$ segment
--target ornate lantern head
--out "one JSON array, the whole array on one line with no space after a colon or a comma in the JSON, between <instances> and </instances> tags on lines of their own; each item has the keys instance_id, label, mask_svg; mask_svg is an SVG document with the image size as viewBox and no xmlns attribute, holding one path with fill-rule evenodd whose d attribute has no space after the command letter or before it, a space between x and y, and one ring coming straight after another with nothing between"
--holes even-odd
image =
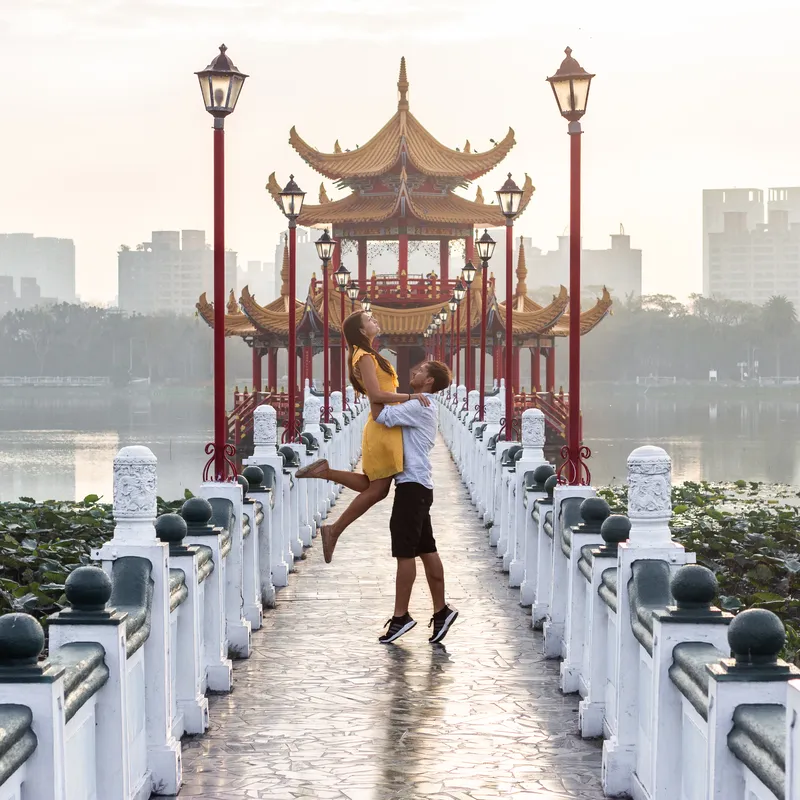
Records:
<instances>
[{"instance_id":1,"label":"ornate lantern head","mask_svg":"<svg viewBox=\"0 0 800 800\"><path fill-rule=\"evenodd\" d=\"M233 112L245 80L248 76L238 70L226 53L227 48L223 43L219 48L220 52L205 69L195 73L198 77L205 107L208 112L216 118L222 119Z\"/></svg>"},{"instance_id":2,"label":"ornate lantern head","mask_svg":"<svg viewBox=\"0 0 800 800\"><path fill-rule=\"evenodd\" d=\"M545 79L550 83L561 114L566 119L571 122L576 122L580 120L586 111L591 80L596 75L586 72L572 56L572 48L567 47L565 51L566 57L555 74Z\"/></svg>"}]
</instances>

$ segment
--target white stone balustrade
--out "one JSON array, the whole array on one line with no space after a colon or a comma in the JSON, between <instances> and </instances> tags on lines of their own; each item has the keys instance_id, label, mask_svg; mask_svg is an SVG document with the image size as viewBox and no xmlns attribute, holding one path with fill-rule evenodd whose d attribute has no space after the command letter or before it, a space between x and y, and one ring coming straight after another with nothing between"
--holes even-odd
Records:
<instances>
[{"instance_id":1,"label":"white stone balustrade","mask_svg":"<svg viewBox=\"0 0 800 800\"><path fill-rule=\"evenodd\" d=\"M767 611L743 612L729 631L730 616L710 606L717 588L713 575L671 538L671 462L662 448L642 447L629 456L629 515L612 515L590 487L558 486L554 474L542 485L550 470L537 443L544 440L542 419L530 460L526 446L512 473L502 465L502 453L511 445L501 442L492 458L487 458L494 420L487 397L485 438L474 454L480 469L490 476L488 492L480 478L473 502L488 521L495 522L488 536L509 561L509 582L520 583L522 605L531 605L533 626L544 623L546 655L563 659L559 675L562 691L580 693L580 725L582 736L605 736L602 783L608 796L630 795L637 800L688 798L699 800L772 800L800 797L800 671L775 659L784 641L781 623ZM474 476L463 462L468 446L461 407L443 398L439 422L466 485ZM507 540L502 539L503 519L507 520Z\"/></svg>"}]
</instances>

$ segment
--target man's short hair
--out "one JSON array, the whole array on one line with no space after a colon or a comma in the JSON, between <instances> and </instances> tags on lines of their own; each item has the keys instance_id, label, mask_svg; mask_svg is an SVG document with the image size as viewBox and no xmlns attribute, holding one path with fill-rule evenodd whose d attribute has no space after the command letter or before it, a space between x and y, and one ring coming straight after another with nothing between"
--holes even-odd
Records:
<instances>
[{"instance_id":1,"label":"man's short hair","mask_svg":"<svg viewBox=\"0 0 800 800\"><path fill-rule=\"evenodd\" d=\"M447 365L438 361L430 361L426 363L428 376L433 378L432 392L435 393L445 390L451 384L452 378L451 372Z\"/></svg>"}]
</instances>

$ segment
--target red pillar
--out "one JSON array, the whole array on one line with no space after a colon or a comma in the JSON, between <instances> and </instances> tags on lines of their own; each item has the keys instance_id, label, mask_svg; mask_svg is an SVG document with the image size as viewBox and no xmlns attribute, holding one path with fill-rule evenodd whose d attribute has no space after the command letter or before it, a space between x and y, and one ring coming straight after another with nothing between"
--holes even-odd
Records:
<instances>
[{"instance_id":1,"label":"red pillar","mask_svg":"<svg viewBox=\"0 0 800 800\"><path fill-rule=\"evenodd\" d=\"M495 339L492 356L493 356L493 378L499 382L502 378L503 364L502 352L503 353L502 347L497 339Z\"/></svg>"},{"instance_id":2,"label":"red pillar","mask_svg":"<svg viewBox=\"0 0 800 800\"><path fill-rule=\"evenodd\" d=\"M310 383L313 379L313 354L314 352L312 343L304 348L304 356L307 360L306 377Z\"/></svg>"},{"instance_id":3,"label":"red pillar","mask_svg":"<svg viewBox=\"0 0 800 800\"><path fill-rule=\"evenodd\" d=\"M440 240L440 276L441 280L440 285L440 294L445 300L449 300L449 239Z\"/></svg>"},{"instance_id":4,"label":"red pillar","mask_svg":"<svg viewBox=\"0 0 800 800\"><path fill-rule=\"evenodd\" d=\"M549 393L555 393L555 347L545 348L546 360L546 391Z\"/></svg>"},{"instance_id":5,"label":"red pillar","mask_svg":"<svg viewBox=\"0 0 800 800\"><path fill-rule=\"evenodd\" d=\"M408 286L408 235L404 233L399 235L399 261L398 270L401 292L404 296L407 294Z\"/></svg>"},{"instance_id":6,"label":"red pillar","mask_svg":"<svg viewBox=\"0 0 800 800\"><path fill-rule=\"evenodd\" d=\"M268 389L271 391L276 392L278 388L277 367L277 348L273 347L268 350L267 362L268 378Z\"/></svg>"},{"instance_id":7,"label":"red pillar","mask_svg":"<svg viewBox=\"0 0 800 800\"><path fill-rule=\"evenodd\" d=\"M358 284L362 293L367 290L367 243L366 239L359 238L357 243L358 265Z\"/></svg>"},{"instance_id":8,"label":"red pillar","mask_svg":"<svg viewBox=\"0 0 800 800\"><path fill-rule=\"evenodd\" d=\"M468 236L465 240L465 262L472 262L475 267L474 244L474 236Z\"/></svg>"},{"instance_id":9,"label":"red pillar","mask_svg":"<svg viewBox=\"0 0 800 800\"><path fill-rule=\"evenodd\" d=\"M513 373L512 388L515 393L520 392L520 349L517 347L513 347Z\"/></svg>"},{"instance_id":10,"label":"red pillar","mask_svg":"<svg viewBox=\"0 0 800 800\"><path fill-rule=\"evenodd\" d=\"M260 392L262 387L262 351L255 343L252 348L252 388L253 392Z\"/></svg>"},{"instance_id":11,"label":"red pillar","mask_svg":"<svg viewBox=\"0 0 800 800\"><path fill-rule=\"evenodd\" d=\"M532 394L541 391L541 347L531 348L531 374Z\"/></svg>"}]
</instances>

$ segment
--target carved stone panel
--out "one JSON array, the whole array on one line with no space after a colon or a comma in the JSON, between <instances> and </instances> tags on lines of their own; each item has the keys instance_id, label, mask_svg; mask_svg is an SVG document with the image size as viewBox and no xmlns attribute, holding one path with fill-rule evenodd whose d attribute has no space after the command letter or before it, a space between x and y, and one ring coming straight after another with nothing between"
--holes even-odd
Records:
<instances>
[{"instance_id":1,"label":"carved stone panel","mask_svg":"<svg viewBox=\"0 0 800 800\"><path fill-rule=\"evenodd\" d=\"M545 420L543 412L538 409L526 409L522 415L522 442L524 447L542 449L545 445Z\"/></svg>"},{"instance_id":2,"label":"carved stone panel","mask_svg":"<svg viewBox=\"0 0 800 800\"><path fill-rule=\"evenodd\" d=\"M273 446L277 444L277 418L275 409L268 405L261 405L254 410L254 446Z\"/></svg>"},{"instance_id":3,"label":"carved stone panel","mask_svg":"<svg viewBox=\"0 0 800 800\"><path fill-rule=\"evenodd\" d=\"M157 495L156 458L149 448L142 446L128 446L120 450L113 462L113 513L115 519L148 519L155 518L157 511L156 499Z\"/></svg>"}]
</instances>

